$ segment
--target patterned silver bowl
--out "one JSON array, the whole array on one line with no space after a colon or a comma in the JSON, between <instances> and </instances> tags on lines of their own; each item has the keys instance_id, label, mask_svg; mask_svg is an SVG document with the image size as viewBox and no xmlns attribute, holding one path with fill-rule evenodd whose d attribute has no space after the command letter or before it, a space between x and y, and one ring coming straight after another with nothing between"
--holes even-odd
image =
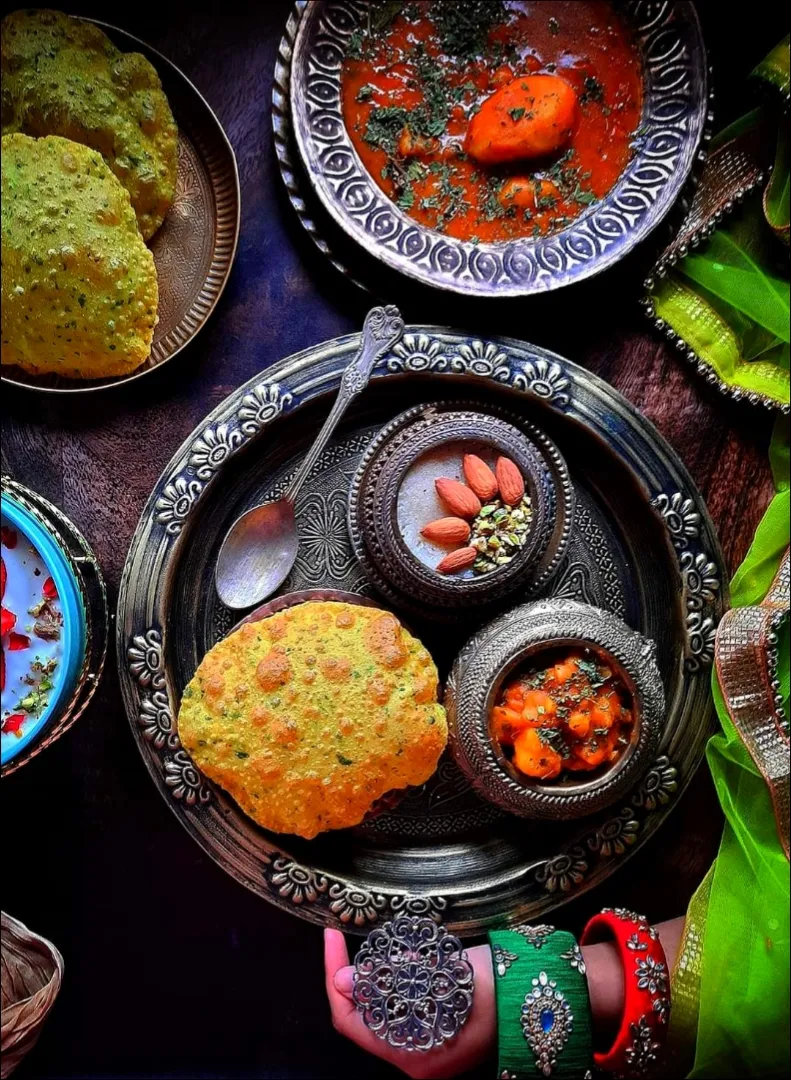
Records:
<instances>
[{"instance_id":1,"label":"patterned silver bowl","mask_svg":"<svg viewBox=\"0 0 791 1080\"><path fill-rule=\"evenodd\" d=\"M610 192L562 231L542 238L525 237L507 242L478 244L450 237L417 222L382 192L363 164L346 130L342 109L341 81L344 61L352 36L367 23L368 0L328 0L306 5L298 24L290 69L290 118L305 177L331 221L366 253L402 275L448 292L489 297L524 296L550 290L592 276L615 264L664 221L684 189L696 163L705 156L701 146L708 137L709 95L706 53L695 5L681 0L625 0L620 9L629 26L642 62L644 105L633 157ZM308 228L305 218L303 204L297 210Z\"/></svg>"},{"instance_id":2,"label":"patterned silver bowl","mask_svg":"<svg viewBox=\"0 0 791 1080\"><path fill-rule=\"evenodd\" d=\"M445 693L452 751L455 761L480 795L503 809L523 817L565 820L586 816L607 807L625 794L654 761L664 719L665 697L662 679L655 660L655 643L636 632L611 613L574 601L561 599L541 601L516 608L486 626L468 642L455 662ZM522 775L511 764L490 730L490 712L505 681L520 667L543 651L563 645L589 647L612 664L633 698L635 717L630 742L619 759L586 780L560 778L551 784L537 782Z\"/></svg>"},{"instance_id":3,"label":"patterned silver bowl","mask_svg":"<svg viewBox=\"0 0 791 1080\"><path fill-rule=\"evenodd\" d=\"M573 519L574 497L565 463L555 445L536 429L497 407L484 412L464 402L436 402L403 412L381 431L362 459L350 491L348 520L350 535L357 556L372 582L394 601L435 618L473 606L491 605L514 593L537 592L551 578L565 552ZM533 515L526 541L510 562L486 574L442 575L413 548L420 528L434 517L444 516L429 484L403 512L399 509L408 473L424 459L451 447L452 466L458 470L463 452L509 456L522 472ZM446 550L438 547L432 554L438 563ZM450 463L437 471L453 475Z\"/></svg>"}]
</instances>

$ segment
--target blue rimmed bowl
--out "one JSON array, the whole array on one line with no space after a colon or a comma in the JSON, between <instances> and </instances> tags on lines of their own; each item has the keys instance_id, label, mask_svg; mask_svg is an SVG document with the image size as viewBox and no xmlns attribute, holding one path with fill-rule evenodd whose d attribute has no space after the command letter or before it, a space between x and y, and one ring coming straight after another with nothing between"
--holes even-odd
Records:
<instances>
[{"instance_id":1,"label":"blue rimmed bowl","mask_svg":"<svg viewBox=\"0 0 791 1080\"><path fill-rule=\"evenodd\" d=\"M3 767L32 744L70 702L78 686L86 655L87 629L83 591L78 574L70 558L44 524L30 510L4 491L0 503L3 527L11 527L30 546L26 549L19 543L13 548L2 547L8 575L8 582L4 603L17 613L18 627L22 627L29 608L40 598L40 591L30 587L30 582L20 583L21 571L32 580L38 580L23 567L28 561L35 566L40 563L54 582L63 622L56 648L48 648L49 643L41 642L39 654L57 657L58 662L50 677L52 685L46 706L37 717L32 716L24 725L21 737L13 732L0 732L1 760ZM2 696L2 718L19 711L18 700L12 700L13 689L18 677L17 660L20 668L27 666L36 654L36 639L32 638L30 647L18 653L6 652L6 681Z\"/></svg>"}]
</instances>

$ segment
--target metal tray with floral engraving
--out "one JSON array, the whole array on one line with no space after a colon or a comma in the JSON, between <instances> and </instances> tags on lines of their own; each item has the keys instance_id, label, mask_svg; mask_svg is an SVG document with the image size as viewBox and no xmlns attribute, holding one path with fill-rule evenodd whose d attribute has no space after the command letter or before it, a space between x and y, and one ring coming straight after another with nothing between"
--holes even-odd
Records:
<instances>
[{"instance_id":1,"label":"metal tray with floral engraving","mask_svg":"<svg viewBox=\"0 0 791 1080\"><path fill-rule=\"evenodd\" d=\"M533 919L609 875L658 828L701 761L712 715L709 682L716 627L727 601L721 554L702 500L680 461L647 420L605 383L577 366L538 348L509 339L482 340L435 327L411 327L376 367L370 385L315 468L296 503L301 554L282 592L319 587L377 596L355 557L347 532L347 496L360 459L376 433L398 413L415 404L455 398L506 406L548 433L567 461L578 499L574 534L547 595L577 598L614 612L655 642L669 709L657 760L618 806L581 822L549 823L513 819L477 798L448 757L429 782L365 825L308 841L266 833L249 820L225 793L201 776L179 743L174 720L183 689L205 652L231 629L237 617L219 603L213 584L214 564L225 530L242 511L283 491L311 442L359 340L354 334L288 357L228 396L180 448L157 483L133 538L120 589L117 636L121 684L133 735L156 786L187 830L218 863L255 893L314 922L361 931L401 911L430 912L456 933L470 935L507 920ZM473 616L453 625L409 622L431 651L443 675L476 626Z\"/></svg>"},{"instance_id":2,"label":"metal tray with floral engraving","mask_svg":"<svg viewBox=\"0 0 791 1080\"><path fill-rule=\"evenodd\" d=\"M348 272L342 244L333 238L339 230L363 252L393 270L428 285L456 293L490 297L522 296L553 289L591 276L613 265L645 238L668 216L700 159L710 117L706 53L695 5L674 0L626 0L621 6L643 63L644 108L633 157L608 195L555 235L493 243L459 240L418 223L383 193L363 164L347 132L342 111L341 75L350 40L371 15L368 0L334 0L324 3L297 3L288 23L276 66L273 114L277 152L289 196L301 220L317 245L343 272ZM302 176L290 159L293 136L311 196L300 191ZM329 230L321 219L324 211L329 217Z\"/></svg>"},{"instance_id":3,"label":"metal tray with floral engraving","mask_svg":"<svg viewBox=\"0 0 791 1080\"><path fill-rule=\"evenodd\" d=\"M141 53L151 62L160 77L179 130L177 187L175 200L162 225L149 242L157 272L159 292L158 319L150 355L141 367L125 376L75 381L57 376L34 376L14 367L4 367L1 381L48 393L79 393L113 387L139 379L179 353L204 326L225 288L235 256L240 224L240 189L235 153L216 115L191 81L163 55L122 29L97 22L114 44L124 51Z\"/></svg>"}]
</instances>

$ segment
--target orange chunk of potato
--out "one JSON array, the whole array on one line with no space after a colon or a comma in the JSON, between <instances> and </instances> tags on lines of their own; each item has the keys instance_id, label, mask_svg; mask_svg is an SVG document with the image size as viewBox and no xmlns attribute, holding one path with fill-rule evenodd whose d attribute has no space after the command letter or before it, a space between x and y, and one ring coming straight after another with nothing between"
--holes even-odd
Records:
<instances>
[{"instance_id":1,"label":"orange chunk of potato","mask_svg":"<svg viewBox=\"0 0 791 1080\"><path fill-rule=\"evenodd\" d=\"M557 75L529 75L515 78L494 92L483 104L469 125L464 146L466 153L484 166L495 165L513 161L543 157L559 150L568 142L576 123L578 108L575 90Z\"/></svg>"},{"instance_id":2,"label":"orange chunk of potato","mask_svg":"<svg viewBox=\"0 0 791 1080\"><path fill-rule=\"evenodd\" d=\"M525 177L512 177L504 183L498 194L499 202L506 208L514 206L520 209L532 209L537 206L538 200L552 198L559 199L559 191L555 184L547 180L535 180ZM571 664L557 664L555 668L569 669ZM568 681L566 677L562 682Z\"/></svg>"},{"instance_id":3,"label":"orange chunk of potato","mask_svg":"<svg viewBox=\"0 0 791 1080\"><path fill-rule=\"evenodd\" d=\"M536 730L528 728L519 734L514 742L514 765L522 773L533 778L547 780L556 778L560 774L563 764L561 755L556 751L543 743Z\"/></svg>"},{"instance_id":4,"label":"orange chunk of potato","mask_svg":"<svg viewBox=\"0 0 791 1080\"><path fill-rule=\"evenodd\" d=\"M522 712L507 706L496 706L492 712L492 720L495 737L503 744L511 745L518 734L528 726L528 721L523 717Z\"/></svg>"},{"instance_id":5,"label":"orange chunk of potato","mask_svg":"<svg viewBox=\"0 0 791 1080\"><path fill-rule=\"evenodd\" d=\"M551 723L557 712L557 705L555 701L549 694L542 690L529 690L524 694L522 715L525 719L538 725Z\"/></svg>"}]
</instances>

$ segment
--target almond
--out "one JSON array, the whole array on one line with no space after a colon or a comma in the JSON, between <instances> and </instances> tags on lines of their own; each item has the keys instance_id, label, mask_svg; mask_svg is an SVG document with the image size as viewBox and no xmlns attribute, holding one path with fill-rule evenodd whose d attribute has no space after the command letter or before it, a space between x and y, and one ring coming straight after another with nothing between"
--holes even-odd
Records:
<instances>
[{"instance_id":1,"label":"almond","mask_svg":"<svg viewBox=\"0 0 791 1080\"><path fill-rule=\"evenodd\" d=\"M434 482L439 497L453 515L463 518L471 519L477 516L481 510L481 503L478 497L471 489L455 479L439 478Z\"/></svg>"},{"instance_id":2,"label":"almond","mask_svg":"<svg viewBox=\"0 0 791 1080\"><path fill-rule=\"evenodd\" d=\"M519 505L525 494L525 485L523 477L518 467L509 459L501 456L496 463L496 474L500 495L504 503L513 506Z\"/></svg>"},{"instance_id":3,"label":"almond","mask_svg":"<svg viewBox=\"0 0 791 1080\"><path fill-rule=\"evenodd\" d=\"M498 494L498 484L494 473L480 457L472 454L466 454L463 460L463 470L467 483L474 493L485 503L491 500Z\"/></svg>"},{"instance_id":4,"label":"almond","mask_svg":"<svg viewBox=\"0 0 791 1080\"><path fill-rule=\"evenodd\" d=\"M436 568L437 572L443 574L449 574L456 573L473 565L478 555L477 549L471 547L464 547L456 550L450 553L443 558Z\"/></svg>"},{"instance_id":5,"label":"almond","mask_svg":"<svg viewBox=\"0 0 791 1080\"><path fill-rule=\"evenodd\" d=\"M461 518L455 517L447 517L429 523L421 531L421 536L434 543L451 546L465 543L469 538L471 530L469 524Z\"/></svg>"}]
</instances>

